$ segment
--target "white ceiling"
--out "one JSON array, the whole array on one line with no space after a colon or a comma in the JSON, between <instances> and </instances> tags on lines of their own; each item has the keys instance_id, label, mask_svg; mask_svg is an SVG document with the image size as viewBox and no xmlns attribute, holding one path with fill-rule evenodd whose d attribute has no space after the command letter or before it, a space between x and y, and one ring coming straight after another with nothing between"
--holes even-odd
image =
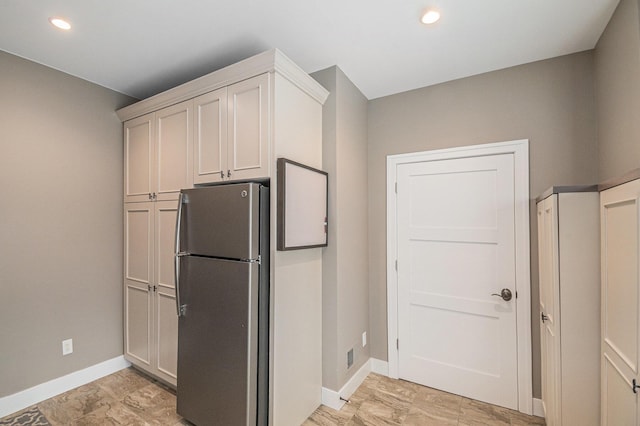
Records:
<instances>
[{"instance_id":1,"label":"white ceiling","mask_svg":"<svg viewBox=\"0 0 640 426\"><path fill-rule=\"evenodd\" d=\"M277 47L309 73L337 64L369 99L520 64L590 49L594 47L619 0L245 0L0 0L0 49L141 99L268 49ZM437 7L443 19L429 28L419 22L420 13L429 6ZM47 22L50 16L62 16L74 25L70 32L61 32Z\"/></svg>"}]
</instances>

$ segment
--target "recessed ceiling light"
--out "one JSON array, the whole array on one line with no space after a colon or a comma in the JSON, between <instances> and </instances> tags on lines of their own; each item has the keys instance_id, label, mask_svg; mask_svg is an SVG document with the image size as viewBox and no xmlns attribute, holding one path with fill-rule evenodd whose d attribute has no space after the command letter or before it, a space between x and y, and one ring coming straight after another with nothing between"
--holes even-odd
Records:
<instances>
[{"instance_id":1,"label":"recessed ceiling light","mask_svg":"<svg viewBox=\"0 0 640 426\"><path fill-rule=\"evenodd\" d=\"M421 19L421 22L425 24L432 24L436 22L440 19L440 14L438 11L432 10L427 10L423 15Z\"/></svg>"},{"instance_id":2,"label":"recessed ceiling light","mask_svg":"<svg viewBox=\"0 0 640 426\"><path fill-rule=\"evenodd\" d=\"M56 17L52 17L48 19L50 23L58 28L65 30L70 30L71 26L69 22L61 18Z\"/></svg>"}]
</instances>

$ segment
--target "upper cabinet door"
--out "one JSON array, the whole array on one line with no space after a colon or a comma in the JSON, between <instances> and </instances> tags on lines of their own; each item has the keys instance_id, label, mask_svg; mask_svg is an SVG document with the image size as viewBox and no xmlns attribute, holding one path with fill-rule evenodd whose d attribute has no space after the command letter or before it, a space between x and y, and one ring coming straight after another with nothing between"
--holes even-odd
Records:
<instances>
[{"instance_id":1,"label":"upper cabinet door","mask_svg":"<svg viewBox=\"0 0 640 426\"><path fill-rule=\"evenodd\" d=\"M234 180L261 177L265 177L269 175L268 161L269 157L269 131L268 127L269 119L269 74L267 73L228 86L228 101L229 105L228 126L229 145L227 178Z\"/></svg>"},{"instance_id":2,"label":"upper cabinet door","mask_svg":"<svg viewBox=\"0 0 640 426\"><path fill-rule=\"evenodd\" d=\"M226 178L227 169L226 165L227 161L227 87L205 94L194 99L194 170L193 177L194 183L202 183L219 182Z\"/></svg>"},{"instance_id":3,"label":"upper cabinet door","mask_svg":"<svg viewBox=\"0 0 640 426\"><path fill-rule=\"evenodd\" d=\"M157 200L176 200L181 189L192 187L191 164L192 101L186 101L169 107L156 112L156 150L155 154L156 160L156 167L155 174L157 183L155 192Z\"/></svg>"},{"instance_id":4,"label":"upper cabinet door","mask_svg":"<svg viewBox=\"0 0 640 426\"><path fill-rule=\"evenodd\" d=\"M153 112L126 122L124 124L124 193L126 202L139 201L147 201L151 199L154 191L152 180L153 171L154 145Z\"/></svg>"}]
</instances>

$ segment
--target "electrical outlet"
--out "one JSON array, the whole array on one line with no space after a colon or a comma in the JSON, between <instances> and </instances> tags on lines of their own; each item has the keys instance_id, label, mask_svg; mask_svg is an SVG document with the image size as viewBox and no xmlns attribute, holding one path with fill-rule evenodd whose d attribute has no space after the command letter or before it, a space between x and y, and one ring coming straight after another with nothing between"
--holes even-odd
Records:
<instances>
[{"instance_id":1,"label":"electrical outlet","mask_svg":"<svg viewBox=\"0 0 640 426\"><path fill-rule=\"evenodd\" d=\"M69 339L62 341L62 353L64 355L62 356L71 354L73 351L73 341L72 339Z\"/></svg>"},{"instance_id":2,"label":"electrical outlet","mask_svg":"<svg viewBox=\"0 0 640 426\"><path fill-rule=\"evenodd\" d=\"M365 347L367 343L367 335L366 331L362 333L362 346Z\"/></svg>"}]
</instances>

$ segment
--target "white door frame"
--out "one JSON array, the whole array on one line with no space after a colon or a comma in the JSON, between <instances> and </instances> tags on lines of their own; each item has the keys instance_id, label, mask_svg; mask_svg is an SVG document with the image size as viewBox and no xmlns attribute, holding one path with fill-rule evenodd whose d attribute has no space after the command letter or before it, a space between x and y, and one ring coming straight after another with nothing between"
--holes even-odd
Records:
<instances>
[{"instance_id":1,"label":"white door frame","mask_svg":"<svg viewBox=\"0 0 640 426\"><path fill-rule=\"evenodd\" d=\"M387 315L388 337L388 357L389 377L398 378L398 351L397 347L398 331L398 284L395 263L397 259L396 178L397 167L402 164L430 161L503 154L514 154L515 223L516 287L517 296L516 302L518 377L518 410L529 415L533 414L532 380L531 313L529 198L529 173L528 140L516 140L507 142L494 143L387 156Z\"/></svg>"}]
</instances>

